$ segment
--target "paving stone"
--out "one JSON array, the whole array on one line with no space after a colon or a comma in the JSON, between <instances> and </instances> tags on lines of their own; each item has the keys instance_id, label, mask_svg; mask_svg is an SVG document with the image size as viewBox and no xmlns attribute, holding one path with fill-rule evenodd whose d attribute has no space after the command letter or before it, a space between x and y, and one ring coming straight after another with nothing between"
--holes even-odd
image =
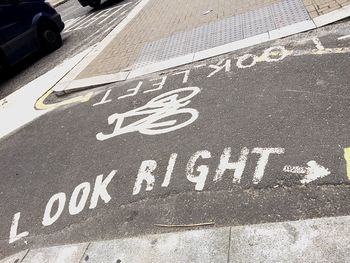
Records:
<instances>
[{"instance_id":1,"label":"paving stone","mask_svg":"<svg viewBox=\"0 0 350 263\"><path fill-rule=\"evenodd\" d=\"M315 17L326 14L332 11L342 8L342 7L350 4L350 0L303 0L304 4L307 6L311 4L313 5L315 9L314 10L308 9L308 11L311 17Z\"/></svg>"},{"instance_id":2,"label":"paving stone","mask_svg":"<svg viewBox=\"0 0 350 263\"><path fill-rule=\"evenodd\" d=\"M88 257L88 263L114 263L118 262L147 263L161 262L192 263L222 263L227 262L228 255L230 228L219 228L217 229L201 230L167 234L155 235L143 237L92 243L87 250L83 258Z\"/></svg>"},{"instance_id":3,"label":"paving stone","mask_svg":"<svg viewBox=\"0 0 350 263\"><path fill-rule=\"evenodd\" d=\"M320 263L333 262L348 262L350 257L350 242L349 238L350 232L350 221L349 217L340 217L336 218L327 218L290 222L276 223L235 227L231 227L230 263L251 263L259 262L278 263L282 262L287 263L297 262L312 263L316 262Z\"/></svg>"},{"instance_id":4,"label":"paving stone","mask_svg":"<svg viewBox=\"0 0 350 263\"><path fill-rule=\"evenodd\" d=\"M21 263L75 263L79 263L88 245L87 243L83 244L80 244L54 247L31 250L29 252Z\"/></svg>"}]
</instances>

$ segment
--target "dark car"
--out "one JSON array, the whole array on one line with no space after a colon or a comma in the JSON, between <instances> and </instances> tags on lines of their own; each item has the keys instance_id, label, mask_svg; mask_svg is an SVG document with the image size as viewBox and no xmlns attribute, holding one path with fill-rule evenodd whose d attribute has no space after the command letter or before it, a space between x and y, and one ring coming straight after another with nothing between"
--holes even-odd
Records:
<instances>
[{"instance_id":1,"label":"dark car","mask_svg":"<svg viewBox=\"0 0 350 263\"><path fill-rule=\"evenodd\" d=\"M91 7L96 8L100 6L101 4L101 0L78 0L80 4L84 7L89 5Z\"/></svg>"},{"instance_id":2,"label":"dark car","mask_svg":"<svg viewBox=\"0 0 350 263\"><path fill-rule=\"evenodd\" d=\"M13 65L29 55L39 50L50 52L59 48L62 44L62 39L60 33L63 29L64 25L59 14L55 11L56 10L43 0L0 0L0 69Z\"/></svg>"}]
</instances>

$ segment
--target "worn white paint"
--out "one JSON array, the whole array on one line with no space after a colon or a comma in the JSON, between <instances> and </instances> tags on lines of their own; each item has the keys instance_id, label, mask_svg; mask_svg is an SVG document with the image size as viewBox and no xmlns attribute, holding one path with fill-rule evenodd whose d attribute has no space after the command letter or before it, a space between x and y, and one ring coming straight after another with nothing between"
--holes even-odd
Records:
<instances>
[{"instance_id":1,"label":"worn white paint","mask_svg":"<svg viewBox=\"0 0 350 263\"><path fill-rule=\"evenodd\" d=\"M284 46L274 46L265 50L262 56L266 62L275 62L280 61L287 57L289 53Z\"/></svg>"},{"instance_id":2,"label":"worn white paint","mask_svg":"<svg viewBox=\"0 0 350 263\"><path fill-rule=\"evenodd\" d=\"M252 54L246 54L244 55L239 57L237 60L236 66L239 68L243 69L245 68L249 68L257 64L258 57ZM244 64L245 61L249 59L251 59L251 62L248 64Z\"/></svg>"},{"instance_id":3,"label":"worn white paint","mask_svg":"<svg viewBox=\"0 0 350 263\"><path fill-rule=\"evenodd\" d=\"M133 189L133 195L137 195L140 191L142 186L142 184L145 180L146 184L146 191L150 191L154 188L155 178L153 174L152 174L154 170L155 170L157 166L157 162L153 160L146 160L142 162L138 172L137 178Z\"/></svg>"},{"instance_id":4,"label":"worn white paint","mask_svg":"<svg viewBox=\"0 0 350 263\"><path fill-rule=\"evenodd\" d=\"M132 3L131 2L118 6L117 6L114 8L108 8L104 14L100 15L100 18L104 17L104 19L100 20L99 23L100 25L104 23L107 20L111 18L114 20L116 20L118 16L119 17L123 16L125 14L126 10L123 11L118 14L116 14L130 4ZM112 11L114 12L111 12Z\"/></svg>"},{"instance_id":5,"label":"worn white paint","mask_svg":"<svg viewBox=\"0 0 350 263\"><path fill-rule=\"evenodd\" d=\"M84 29L93 25L94 24L98 24L100 25L110 20L114 21L119 17L123 16L125 13L125 11L121 12L120 11L130 4L132 3L130 2L122 5L120 5L103 10L95 12L75 18L71 19L65 21L66 27L64 31L64 33L66 33L79 30ZM120 12L119 14L117 13Z\"/></svg>"},{"instance_id":6,"label":"worn white paint","mask_svg":"<svg viewBox=\"0 0 350 263\"><path fill-rule=\"evenodd\" d=\"M19 212L15 214L13 218L10 230L9 240L9 244L13 243L29 235L29 233L28 231L20 232L22 233L17 233L18 229L19 221L21 214L20 212Z\"/></svg>"},{"instance_id":7,"label":"worn white paint","mask_svg":"<svg viewBox=\"0 0 350 263\"><path fill-rule=\"evenodd\" d=\"M260 182L263 177L267 163L268 163L269 157L272 154L283 154L285 150L284 148L254 148L252 151L252 153L260 154L260 157L257 163L253 178L253 184L257 184L260 183Z\"/></svg>"},{"instance_id":8,"label":"worn white paint","mask_svg":"<svg viewBox=\"0 0 350 263\"><path fill-rule=\"evenodd\" d=\"M325 49L319 38L315 37L313 38L312 39L312 40L314 43L317 49L321 51L325 50Z\"/></svg>"},{"instance_id":9,"label":"worn white paint","mask_svg":"<svg viewBox=\"0 0 350 263\"><path fill-rule=\"evenodd\" d=\"M164 180L161 186L164 187L168 187L171 179L171 176L173 172L177 157L177 153L172 153L170 156L168 164L167 169Z\"/></svg>"},{"instance_id":10,"label":"worn white paint","mask_svg":"<svg viewBox=\"0 0 350 263\"><path fill-rule=\"evenodd\" d=\"M222 177L226 170L232 170L234 171L233 176L233 183L240 183L242 176L246 163L249 152L249 149L245 147L242 149L238 161L234 162L229 162L229 161L231 157L231 147L226 147L228 148L225 148L220 158L220 162L217 168L214 179L212 179L216 182L222 179Z\"/></svg>"},{"instance_id":11,"label":"worn white paint","mask_svg":"<svg viewBox=\"0 0 350 263\"><path fill-rule=\"evenodd\" d=\"M198 68L206 67L208 65L206 64L198 64L200 65L196 65L193 67L197 69Z\"/></svg>"},{"instance_id":12,"label":"worn white paint","mask_svg":"<svg viewBox=\"0 0 350 263\"><path fill-rule=\"evenodd\" d=\"M312 182L320 178L326 177L326 176L330 175L330 171L326 168L320 165L316 162L316 161L312 160L307 163L307 167L293 166L288 165L284 166L283 171L286 172L298 174L304 174L304 178L299 181L303 184L307 184Z\"/></svg>"},{"instance_id":13,"label":"worn white paint","mask_svg":"<svg viewBox=\"0 0 350 263\"><path fill-rule=\"evenodd\" d=\"M336 38L339 40L342 40L350 38L350 33L349 35L345 35L341 37Z\"/></svg>"},{"instance_id":14,"label":"worn white paint","mask_svg":"<svg viewBox=\"0 0 350 263\"><path fill-rule=\"evenodd\" d=\"M299 50L296 52L287 49L283 46L274 46L270 47L264 51L261 55L247 54L233 58L237 59L236 66L243 69L252 67L256 65L257 63L270 62L270 63L280 61L284 59L289 56L319 55L328 54L341 54L350 53L350 48L346 47L338 48L328 48L324 47L320 40L316 37L308 39L314 42L317 49L303 50ZM230 72L231 68L231 63L227 60L221 60L215 65L210 65L202 64L193 66L193 69L207 67L210 69L215 69L207 76L210 77L216 74L221 71ZM137 95L142 85L141 81L136 88L130 89L129 88L128 92L132 92L117 98L120 99L131 97ZM188 83L191 72L191 68L183 71L172 73L172 75L176 75L184 74L184 79L183 77L182 83ZM160 83L155 84L153 85L158 85L158 88L147 91L145 93L161 89L166 85L166 81L171 75L165 75ZM163 86L160 89L159 85Z\"/></svg>"},{"instance_id":15,"label":"worn white paint","mask_svg":"<svg viewBox=\"0 0 350 263\"><path fill-rule=\"evenodd\" d=\"M187 70L186 70L174 73L173 75L175 76L177 75L184 74L184 77L182 83L185 84L188 82L189 76L191 70L189 69Z\"/></svg>"},{"instance_id":16,"label":"worn white paint","mask_svg":"<svg viewBox=\"0 0 350 263\"><path fill-rule=\"evenodd\" d=\"M208 151L204 150L202 151L198 151L191 156L187 164L186 171L186 175L188 180L191 182L195 183L195 190L199 191L203 190L209 170L209 167L206 165L201 165L196 168L196 171L200 173L197 175L194 174L194 170L196 163L199 158L206 159L211 158L211 153Z\"/></svg>"},{"instance_id":17,"label":"worn white paint","mask_svg":"<svg viewBox=\"0 0 350 263\"><path fill-rule=\"evenodd\" d=\"M298 174L305 174L307 171L306 167L294 166L286 165L288 166L284 166L283 171L286 172Z\"/></svg>"},{"instance_id":18,"label":"worn white paint","mask_svg":"<svg viewBox=\"0 0 350 263\"><path fill-rule=\"evenodd\" d=\"M96 177L94 189L91 198L89 209L93 209L97 206L99 198L100 198L106 203L107 203L111 200L111 196L109 194L107 190L108 185L116 174L117 170L114 170L110 172L110 173L104 180L103 178L103 174L100 175Z\"/></svg>"},{"instance_id":19,"label":"worn white paint","mask_svg":"<svg viewBox=\"0 0 350 263\"><path fill-rule=\"evenodd\" d=\"M156 83L151 86L153 86L157 88L147 90L142 93L146 93L153 92L155 91L162 90L166 82L167 78L167 76L163 76L161 79L161 82ZM150 81L155 81L159 79L153 79Z\"/></svg>"},{"instance_id":20,"label":"worn white paint","mask_svg":"<svg viewBox=\"0 0 350 263\"><path fill-rule=\"evenodd\" d=\"M65 206L66 201L66 197L65 193L61 192L56 194L51 197L46 206L42 222L43 226L49 226L56 222L62 213ZM57 202L57 209L53 216L51 215L53 204L54 206L55 202Z\"/></svg>"},{"instance_id":21,"label":"worn white paint","mask_svg":"<svg viewBox=\"0 0 350 263\"><path fill-rule=\"evenodd\" d=\"M75 215L80 213L85 207L90 191L90 183L88 182L83 182L76 187L73 192L69 202L69 212L71 215ZM79 201L78 203L78 198L80 194L81 192L81 196Z\"/></svg>"},{"instance_id":22,"label":"worn white paint","mask_svg":"<svg viewBox=\"0 0 350 263\"><path fill-rule=\"evenodd\" d=\"M304 178L301 181L302 184L307 184L320 178L326 177L327 176L331 174L329 170L326 168L316 163L316 161L312 160L307 163L308 167L307 168L307 173L306 173Z\"/></svg>"},{"instance_id":23,"label":"worn white paint","mask_svg":"<svg viewBox=\"0 0 350 263\"><path fill-rule=\"evenodd\" d=\"M143 106L124 113L115 113L108 117L108 125L114 125L114 129L113 132L109 134L105 134L101 132L96 135L97 140L103 141L120 135L137 131L142 134L151 135L161 134L171 132L182 128L192 123L197 119L199 114L197 110L190 108L183 108L191 102L190 99L199 93L200 89L197 87L188 87L170 91L162 94L154 98ZM122 127L125 119L140 116L146 116L134 122ZM187 115L187 119L179 121L178 119L179 115ZM168 119L165 121L160 121L163 119ZM169 119L169 117L173 117L173 119Z\"/></svg>"},{"instance_id":24,"label":"worn white paint","mask_svg":"<svg viewBox=\"0 0 350 263\"><path fill-rule=\"evenodd\" d=\"M138 93L140 89L143 84L143 81L139 81L136 87L131 89L128 89L127 92L132 92L125 95L118 97L118 100L121 99L128 97L130 97L134 96Z\"/></svg>"},{"instance_id":25,"label":"worn white paint","mask_svg":"<svg viewBox=\"0 0 350 263\"><path fill-rule=\"evenodd\" d=\"M100 102L93 104L94 108L96 106L102 105L108 103L112 101L111 99L107 99L109 96L111 92L111 89L108 89L104 95Z\"/></svg>"},{"instance_id":26,"label":"worn white paint","mask_svg":"<svg viewBox=\"0 0 350 263\"><path fill-rule=\"evenodd\" d=\"M210 78L220 72L221 72L224 68L226 73L231 71L231 59L226 59L228 60L221 60L215 65L209 65L209 68L214 69L207 77L208 78Z\"/></svg>"}]
</instances>

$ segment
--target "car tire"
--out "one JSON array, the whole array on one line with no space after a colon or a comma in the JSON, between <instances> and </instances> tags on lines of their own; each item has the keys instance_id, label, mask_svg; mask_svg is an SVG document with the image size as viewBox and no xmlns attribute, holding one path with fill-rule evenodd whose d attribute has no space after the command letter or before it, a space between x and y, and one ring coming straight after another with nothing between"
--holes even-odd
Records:
<instances>
[{"instance_id":1,"label":"car tire","mask_svg":"<svg viewBox=\"0 0 350 263\"><path fill-rule=\"evenodd\" d=\"M41 47L44 51L49 53L57 49L62 46L62 40L60 32L55 25L49 23L45 23L40 25L39 24L38 33L41 46Z\"/></svg>"},{"instance_id":2,"label":"car tire","mask_svg":"<svg viewBox=\"0 0 350 263\"><path fill-rule=\"evenodd\" d=\"M93 0L90 4L89 2L89 6L93 8L96 8L100 7L101 3L101 1L99 0Z\"/></svg>"}]
</instances>

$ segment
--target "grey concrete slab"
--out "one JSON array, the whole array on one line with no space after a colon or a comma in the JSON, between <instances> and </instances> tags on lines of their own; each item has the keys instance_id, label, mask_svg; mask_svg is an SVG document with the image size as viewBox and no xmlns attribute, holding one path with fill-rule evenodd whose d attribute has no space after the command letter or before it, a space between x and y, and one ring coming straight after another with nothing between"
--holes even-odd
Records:
<instances>
[{"instance_id":1,"label":"grey concrete slab","mask_svg":"<svg viewBox=\"0 0 350 263\"><path fill-rule=\"evenodd\" d=\"M0 263L21 263L23 259L28 252L28 250L23 250L25 251L22 251L6 258L0 261Z\"/></svg>"},{"instance_id":2,"label":"grey concrete slab","mask_svg":"<svg viewBox=\"0 0 350 263\"><path fill-rule=\"evenodd\" d=\"M79 263L89 243L83 243L81 244L70 245L64 246L60 246L45 248L37 249L29 251L29 252L22 262L25 263Z\"/></svg>"},{"instance_id":3,"label":"grey concrete slab","mask_svg":"<svg viewBox=\"0 0 350 263\"><path fill-rule=\"evenodd\" d=\"M204 230L200 230L176 233L147 236L143 237L92 243L84 255L84 259L88 259L88 263L104 263L127 262L139 263L170 262L178 262L207 263L217 262L215 263L227 262L228 257L229 239L230 228L223 228Z\"/></svg>"},{"instance_id":4,"label":"grey concrete slab","mask_svg":"<svg viewBox=\"0 0 350 263\"><path fill-rule=\"evenodd\" d=\"M337 218L328 218L300 221L276 223L235 227L231 229L230 263L271 262L302 262L306 263L310 262L348 262L350 257L350 217L339 217Z\"/></svg>"}]
</instances>

